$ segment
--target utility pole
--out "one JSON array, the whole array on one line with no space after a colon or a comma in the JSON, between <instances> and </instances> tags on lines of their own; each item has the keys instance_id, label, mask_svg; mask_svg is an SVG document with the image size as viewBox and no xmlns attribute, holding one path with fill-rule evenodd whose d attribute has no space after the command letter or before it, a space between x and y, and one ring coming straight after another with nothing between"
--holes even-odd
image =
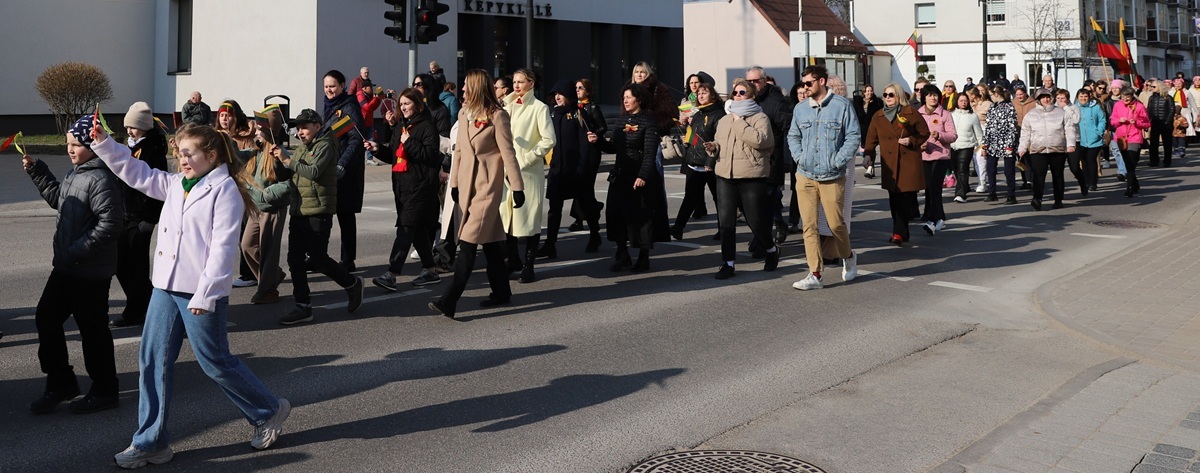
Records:
<instances>
[{"instance_id":1,"label":"utility pole","mask_svg":"<svg viewBox=\"0 0 1200 473\"><path fill-rule=\"evenodd\" d=\"M534 16L534 7L533 0L527 0L526 5L526 33L525 37L526 43L526 62L525 67L532 69L534 68L533 61L533 38Z\"/></svg>"},{"instance_id":2,"label":"utility pole","mask_svg":"<svg viewBox=\"0 0 1200 473\"><path fill-rule=\"evenodd\" d=\"M415 79L418 55L417 53L418 41L416 40L417 32L416 12L418 5L410 3L408 10L409 13L408 24L412 25L410 33L412 36L409 42L408 61L408 80L407 84L412 84ZM413 2L418 2L421 0L410 0Z\"/></svg>"}]
</instances>

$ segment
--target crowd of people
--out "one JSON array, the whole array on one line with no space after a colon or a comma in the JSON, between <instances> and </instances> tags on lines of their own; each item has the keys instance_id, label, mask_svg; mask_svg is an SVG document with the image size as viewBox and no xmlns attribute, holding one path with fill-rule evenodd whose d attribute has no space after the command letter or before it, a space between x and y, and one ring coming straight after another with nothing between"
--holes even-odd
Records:
<instances>
[{"instance_id":1,"label":"crowd of people","mask_svg":"<svg viewBox=\"0 0 1200 473\"><path fill-rule=\"evenodd\" d=\"M645 61L637 64L620 94L621 113L613 130L595 100L593 83L586 78L558 80L541 100L536 72L522 68L503 78L478 69L467 71L460 90L435 63L399 92L374 85L366 66L350 81L336 69L322 77L323 110L304 109L288 122L276 106L247 115L236 100L223 100L214 113L195 91L183 108L184 123L170 139L146 102L134 103L125 116L125 143L110 137L97 116L82 116L66 135L73 170L60 182L41 161L24 156L23 165L47 203L58 210L51 273L36 310L40 366L47 377L44 395L31 404L32 413L45 414L82 393L67 355L63 324L73 314L79 327L91 389L69 405L71 412L88 413L118 407L119 391L107 311L110 280L116 275L128 301L112 327L141 326L138 426L129 448L114 457L119 467L135 468L173 458L166 427L174 363L186 335L201 366L254 426L253 448L268 448L280 434L291 404L271 393L227 348L226 317L233 287L255 287L251 304L278 303L281 284L290 277L293 303L278 321L287 326L314 320L308 272L320 272L346 291L348 313L362 306L365 288L357 266L357 214L362 212L366 165L390 166L396 229L386 269L370 281L383 290L398 291L408 259L419 261L414 287L450 281L428 308L454 319L482 246L491 293L478 304L490 308L512 303L511 281L536 282L536 260L558 258L559 229L566 209L573 231L587 230L586 253L599 252L605 238L614 245L610 271L648 272L655 243L684 239L688 221L708 215L708 193L715 203L720 253L716 279L735 277L737 223L744 220L754 237L749 247L766 272L777 270L787 236L801 234L809 273L792 286L802 291L823 288L825 265L840 264L844 282L856 278L858 258L849 241L857 155L868 179L878 178L887 195L894 227L889 242L904 246L913 219L931 236L947 225L942 188L953 188L953 203L969 201L973 175L986 202L999 201L998 174L1003 163L1005 204L1015 204L1021 187L1031 191L1030 206L1042 211L1046 173L1051 174L1051 208L1065 205L1064 169L1070 169L1082 197L1098 190L1098 179L1114 157L1127 197L1137 196L1139 148L1150 147L1150 165L1168 167L1183 151L1200 113L1200 75L1189 90L1182 81L1148 80L1140 93L1119 80L1088 82L1075 93L1057 88L1049 75L1032 94L1019 82L939 87L920 77L910 90L900 83L848 93L846 82L820 66L809 66L786 95L760 67L750 67L723 96L711 75L700 71L685 78L682 101ZM687 184L673 223L669 221L664 160L678 158ZM603 203L595 197L602 152L615 154ZM337 260L328 251L335 218L342 236ZM168 172L167 155L173 150L178 172ZM287 233L286 273L279 263ZM299 141L291 150L289 127Z\"/></svg>"}]
</instances>

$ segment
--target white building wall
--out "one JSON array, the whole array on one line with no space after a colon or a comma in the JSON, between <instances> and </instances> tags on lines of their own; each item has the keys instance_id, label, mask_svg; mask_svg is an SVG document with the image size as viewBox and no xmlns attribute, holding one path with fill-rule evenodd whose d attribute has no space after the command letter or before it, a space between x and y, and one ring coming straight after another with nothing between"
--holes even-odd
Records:
<instances>
[{"instance_id":1,"label":"white building wall","mask_svg":"<svg viewBox=\"0 0 1200 473\"><path fill-rule=\"evenodd\" d=\"M766 19L746 0L714 2L685 3L683 8L684 34L684 69L689 74L704 70L715 78L717 92L728 93L734 78L743 77L748 66L757 65L763 67L769 75L776 77L777 85L786 92L794 82L793 61L787 41L781 37Z\"/></svg>"},{"instance_id":2,"label":"white building wall","mask_svg":"<svg viewBox=\"0 0 1200 473\"><path fill-rule=\"evenodd\" d=\"M113 99L101 106L105 111L123 114L132 102L149 99L154 79L151 59L154 55L156 11L155 0L127 0L119 2L84 2L68 0L48 0L26 1L5 0L0 8L0 44L4 44L3 65L0 69L0 82L6 85L0 89L0 115L48 114L50 110L35 89L36 78L49 66L64 62L75 61L96 65L107 74L113 89Z\"/></svg>"}]
</instances>

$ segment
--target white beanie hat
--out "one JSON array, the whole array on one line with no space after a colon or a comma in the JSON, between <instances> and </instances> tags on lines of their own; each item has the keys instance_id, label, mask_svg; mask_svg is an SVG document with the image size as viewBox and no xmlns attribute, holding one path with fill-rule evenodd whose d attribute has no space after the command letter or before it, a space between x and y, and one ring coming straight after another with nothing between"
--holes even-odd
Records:
<instances>
[{"instance_id":1,"label":"white beanie hat","mask_svg":"<svg viewBox=\"0 0 1200 473\"><path fill-rule=\"evenodd\" d=\"M154 126L154 122L151 107L145 102L134 102L130 107L124 119L124 126L142 130L151 130Z\"/></svg>"}]
</instances>

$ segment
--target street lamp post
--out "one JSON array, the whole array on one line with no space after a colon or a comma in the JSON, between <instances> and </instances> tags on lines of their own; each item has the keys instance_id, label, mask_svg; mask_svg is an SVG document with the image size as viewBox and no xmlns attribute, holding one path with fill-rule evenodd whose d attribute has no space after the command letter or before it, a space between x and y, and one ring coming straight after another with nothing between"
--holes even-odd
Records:
<instances>
[{"instance_id":1,"label":"street lamp post","mask_svg":"<svg viewBox=\"0 0 1200 473\"><path fill-rule=\"evenodd\" d=\"M987 0L977 0L982 8L982 63L983 69L981 73L983 77L980 82L986 84L988 73L988 39L987 16Z\"/></svg>"}]
</instances>

